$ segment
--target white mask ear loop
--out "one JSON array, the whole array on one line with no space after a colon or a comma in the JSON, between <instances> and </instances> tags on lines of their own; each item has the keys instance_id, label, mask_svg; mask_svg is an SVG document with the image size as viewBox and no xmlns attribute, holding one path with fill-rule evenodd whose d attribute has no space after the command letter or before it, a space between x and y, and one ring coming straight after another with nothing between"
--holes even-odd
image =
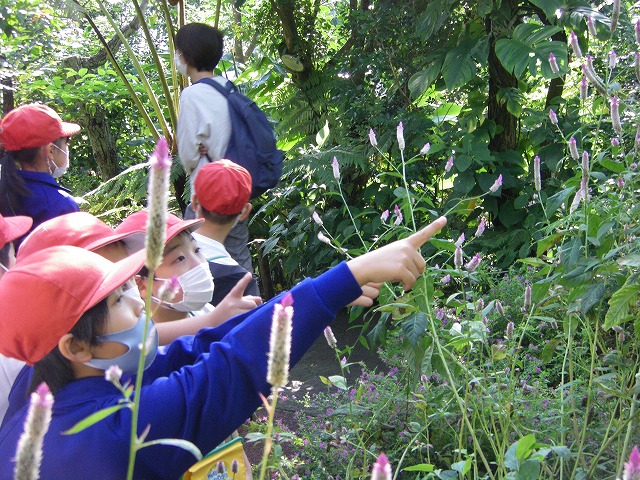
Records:
<instances>
[{"instance_id":1,"label":"white mask ear loop","mask_svg":"<svg viewBox=\"0 0 640 480\"><path fill-rule=\"evenodd\" d=\"M9 270L4 264L0 263L0 268L6 272L10 271Z\"/></svg>"}]
</instances>

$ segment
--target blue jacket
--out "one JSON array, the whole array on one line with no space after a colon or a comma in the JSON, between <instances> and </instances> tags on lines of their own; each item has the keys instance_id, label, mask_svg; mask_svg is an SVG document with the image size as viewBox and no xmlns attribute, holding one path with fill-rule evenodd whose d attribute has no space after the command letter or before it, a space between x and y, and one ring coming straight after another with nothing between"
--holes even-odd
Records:
<instances>
[{"instance_id":1,"label":"blue jacket","mask_svg":"<svg viewBox=\"0 0 640 480\"><path fill-rule=\"evenodd\" d=\"M230 320L232 328L219 342L217 329L204 329L196 335L178 339L158 358L146 373L141 395L139 431L151 426L147 441L163 438L177 438L190 440L205 454L222 442L250 416L260 404L259 392L267 396L271 386L266 382L267 362L272 312L276 298L239 317ZM125 479L127 466L131 415L129 409L123 409L78 434L64 436L60 433L96 411L117 404L121 397L117 389L101 377L91 377L74 381L62 388L55 397L52 421L44 440L41 478L49 480L74 478L91 479ZM362 292L347 266L343 263L316 278L303 281L292 289L294 311L290 362L293 366L333 320L337 311L359 296ZM141 449L136 456L135 479L176 479L196 461L191 454L178 447L157 445ZM26 415L26 405L0 428L0 479L12 479L15 452Z\"/></svg>"},{"instance_id":2,"label":"blue jacket","mask_svg":"<svg viewBox=\"0 0 640 480\"><path fill-rule=\"evenodd\" d=\"M30 191L30 195L23 200L21 204L17 206L13 206L14 214L28 216L33 219L32 229L47 220L65 214L79 211L78 205L72 195L70 190L59 185L53 177L47 173L19 170L18 172L25 182L26 186ZM21 243L22 237L17 244Z\"/></svg>"}]
</instances>

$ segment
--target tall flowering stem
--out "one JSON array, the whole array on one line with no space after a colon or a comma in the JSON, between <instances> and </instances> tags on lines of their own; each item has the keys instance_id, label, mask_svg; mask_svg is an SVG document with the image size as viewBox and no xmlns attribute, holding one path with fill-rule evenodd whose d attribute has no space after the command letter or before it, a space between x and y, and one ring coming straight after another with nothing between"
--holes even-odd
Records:
<instances>
[{"instance_id":1,"label":"tall flowering stem","mask_svg":"<svg viewBox=\"0 0 640 480\"><path fill-rule=\"evenodd\" d=\"M149 271L149 278L154 278L154 271L161 262L165 246L169 179L171 164L167 141L164 137L160 137L154 151L149 160L150 170L148 189L148 213L145 244L147 249L147 256L146 265ZM131 422L129 460L127 475L127 480L133 479L136 453L141 446L144 440L139 438L137 434L140 398L145 358L148 352L149 346L147 340L150 325L152 288L148 288L145 309L146 317L141 342L142 348L137 370L134 393Z\"/></svg>"},{"instance_id":2,"label":"tall flowering stem","mask_svg":"<svg viewBox=\"0 0 640 480\"><path fill-rule=\"evenodd\" d=\"M406 194L408 208L410 212L412 221L413 231L417 231L413 208L413 205L408 185L406 173L406 165L404 153L405 146L404 133L404 127L402 122L399 122L397 129L397 138L400 149L400 152L402 164L402 176Z\"/></svg>"},{"instance_id":3,"label":"tall flowering stem","mask_svg":"<svg viewBox=\"0 0 640 480\"><path fill-rule=\"evenodd\" d=\"M338 187L339 193L348 213L354 228L357 233L360 240L365 250L367 250L367 247L359 232L360 232L345 197L341 187L341 177L338 160L334 155L332 163L333 174L336 181ZM320 241L324 241L320 236L319 234ZM375 133L373 133L373 138L375 138ZM370 133L374 131L372 129Z\"/></svg>"},{"instance_id":4,"label":"tall flowering stem","mask_svg":"<svg viewBox=\"0 0 640 480\"><path fill-rule=\"evenodd\" d=\"M14 471L14 480L37 480L40 476L40 466L42 458L42 447L44 436L48 430L51 418L51 413L54 400L49 388L46 383L41 383L31 395L29 408L23 431L18 443L16 457L16 463Z\"/></svg>"},{"instance_id":5,"label":"tall flowering stem","mask_svg":"<svg viewBox=\"0 0 640 480\"><path fill-rule=\"evenodd\" d=\"M264 480L268 461L272 446L272 436L275 410L277 405L278 390L286 385L288 379L291 345L292 319L294 314L293 305L293 298L291 294L286 293L280 303L274 305L268 357L267 381L272 385L272 397L271 404L268 409L269 415L265 443L261 465L260 479Z\"/></svg>"}]
</instances>

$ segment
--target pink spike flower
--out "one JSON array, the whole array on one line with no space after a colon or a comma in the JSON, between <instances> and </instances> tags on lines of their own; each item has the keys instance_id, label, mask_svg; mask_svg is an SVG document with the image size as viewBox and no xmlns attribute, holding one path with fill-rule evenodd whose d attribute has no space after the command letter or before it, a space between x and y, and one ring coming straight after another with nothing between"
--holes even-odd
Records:
<instances>
[{"instance_id":1,"label":"pink spike flower","mask_svg":"<svg viewBox=\"0 0 640 480\"><path fill-rule=\"evenodd\" d=\"M640 480L640 452L637 445L633 448L629 457L629 461L624 463L624 467L623 480Z\"/></svg>"},{"instance_id":2,"label":"pink spike flower","mask_svg":"<svg viewBox=\"0 0 640 480\"><path fill-rule=\"evenodd\" d=\"M384 453L381 453L374 464L372 471L371 480L392 480L392 469L387 457Z\"/></svg>"}]
</instances>

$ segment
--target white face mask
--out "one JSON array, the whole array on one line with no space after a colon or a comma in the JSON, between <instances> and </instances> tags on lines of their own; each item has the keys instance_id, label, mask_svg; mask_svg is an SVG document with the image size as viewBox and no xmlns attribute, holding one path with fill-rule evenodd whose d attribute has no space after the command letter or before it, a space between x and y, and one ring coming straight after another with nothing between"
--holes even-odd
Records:
<instances>
[{"instance_id":1,"label":"white face mask","mask_svg":"<svg viewBox=\"0 0 640 480\"><path fill-rule=\"evenodd\" d=\"M175 310L182 312L188 312L201 310L213 298L214 284L208 262L198 264L196 267L177 277L177 279L183 293L183 297L181 301L173 303L167 302L162 303ZM167 279L156 279L167 281Z\"/></svg>"},{"instance_id":2,"label":"white face mask","mask_svg":"<svg viewBox=\"0 0 640 480\"><path fill-rule=\"evenodd\" d=\"M55 144L52 144L53 146L65 155L67 160L65 166L59 166L52 160L54 159L49 159L49 170L52 177L56 179L59 178L65 174L68 168L69 160L68 156L68 152L66 152ZM53 164L54 168L51 168L51 164Z\"/></svg>"},{"instance_id":3,"label":"white face mask","mask_svg":"<svg viewBox=\"0 0 640 480\"><path fill-rule=\"evenodd\" d=\"M176 52L174 56L174 62L176 69L182 76L186 77L188 76L187 71L187 65L182 59L182 54Z\"/></svg>"}]
</instances>

